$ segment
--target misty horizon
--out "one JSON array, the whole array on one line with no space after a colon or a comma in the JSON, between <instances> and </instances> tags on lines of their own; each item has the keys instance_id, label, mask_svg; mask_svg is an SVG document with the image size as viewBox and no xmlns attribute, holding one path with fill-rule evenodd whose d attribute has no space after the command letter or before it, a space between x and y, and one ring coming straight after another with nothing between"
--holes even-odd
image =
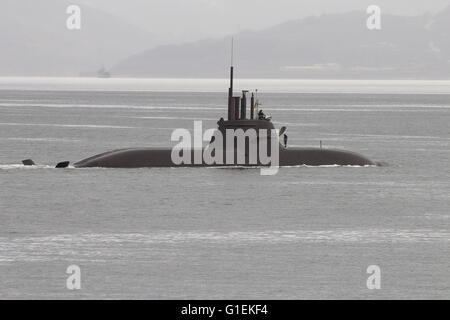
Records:
<instances>
[{"instance_id":1,"label":"misty horizon","mask_svg":"<svg viewBox=\"0 0 450 320\"><path fill-rule=\"evenodd\" d=\"M330 1L299 1L284 0L280 2L259 4L252 0L242 2L213 0L171 1L145 1L135 0L124 3L120 1L86 0L80 1L82 27L78 30L67 30L66 21L70 15L65 10L73 3L68 1L44 0L32 11L25 9L32 4L27 0L5 0L0 16L2 48L0 55L0 76L23 76L90 77L103 76L149 78L220 78L226 76L231 34L236 38L236 58L243 78L312 78L337 79L341 78L408 79L418 78L447 79L446 72L450 55L441 31L447 28L442 22L434 23L450 4L448 0L425 3L414 1L378 1L382 13L383 29L369 34L365 28L367 6L373 2L348 0L337 3ZM345 34L355 31L355 41L346 43L348 52L337 52L332 42L337 38L328 32L334 29L345 39ZM408 65L396 56L396 51L408 54L407 49L414 55ZM273 55L267 52L273 44L280 52ZM395 37L391 37L389 28L394 30ZM374 47L367 52L364 46ZM381 51L372 57L373 50ZM202 68L192 69L196 64ZM348 19L354 21L348 26ZM429 26L438 25L435 30ZM445 22L446 16L439 19Z\"/></svg>"}]
</instances>

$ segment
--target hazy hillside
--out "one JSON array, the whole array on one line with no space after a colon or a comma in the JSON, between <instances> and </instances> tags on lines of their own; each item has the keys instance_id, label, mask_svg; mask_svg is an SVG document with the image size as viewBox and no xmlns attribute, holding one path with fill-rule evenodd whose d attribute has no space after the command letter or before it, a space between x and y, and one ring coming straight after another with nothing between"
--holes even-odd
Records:
<instances>
[{"instance_id":1,"label":"hazy hillside","mask_svg":"<svg viewBox=\"0 0 450 320\"><path fill-rule=\"evenodd\" d=\"M450 77L450 8L434 16L427 15L412 17L382 15L382 31L369 31L366 27L366 12L352 12L345 14L326 15L289 22L257 32L244 32L236 36L236 57L239 76L246 77L353 77L376 78L428 78ZM133 56L119 63L114 69L115 74L134 76L220 77L225 75L229 60L230 37L221 39L207 40L175 46L163 46Z\"/></svg>"},{"instance_id":2,"label":"hazy hillside","mask_svg":"<svg viewBox=\"0 0 450 320\"><path fill-rule=\"evenodd\" d=\"M82 29L78 31L69 31L66 27L66 8L73 3L65 0L2 0L0 6L0 76L11 75L77 75L81 72L94 71L102 66L109 67L125 57L153 46L152 38L146 33L107 14L87 6L82 6Z\"/></svg>"},{"instance_id":3,"label":"hazy hillside","mask_svg":"<svg viewBox=\"0 0 450 320\"><path fill-rule=\"evenodd\" d=\"M445 10L433 17L427 27L433 35L433 49L436 54L443 62L448 64L450 60L450 5Z\"/></svg>"}]
</instances>

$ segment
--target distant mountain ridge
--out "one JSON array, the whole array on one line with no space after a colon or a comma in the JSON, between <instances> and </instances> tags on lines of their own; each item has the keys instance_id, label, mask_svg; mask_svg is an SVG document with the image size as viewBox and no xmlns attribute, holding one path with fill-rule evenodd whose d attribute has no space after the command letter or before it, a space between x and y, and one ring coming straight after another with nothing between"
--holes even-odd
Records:
<instances>
[{"instance_id":1,"label":"distant mountain ridge","mask_svg":"<svg viewBox=\"0 0 450 320\"><path fill-rule=\"evenodd\" d=\"M95 74L99 68L104 67L108 68L130 55L152 47L154 45L151 35L115 17L89 6L81 5L81 30L71 31L66 28L67 17L66 8L74 3L66 0L2 0L0 7L0 76L76 76L84 72L91 72Z\"/></svg>"},{"instance_id":2,"label":"distant mountain ridge","mask_svg":"<svg viewBox=\"0 0 450 320\"><path fill-rule=\"evenodd\" d=\"M367 30L366 23L368 15L364 12L351 12L343 14L332 14L292 21L259 31L247 31L236 35L236 57L239 76L245 77L316 78L450 78L450 6L438 14L409 17L382 15L382 30L374 31ZM117 64L112 70L114 74L137 77L224 77L229 63L230 37L218 39L211 39L179 45L161 46L130 57Z\"/></svg>"}]
</instances>

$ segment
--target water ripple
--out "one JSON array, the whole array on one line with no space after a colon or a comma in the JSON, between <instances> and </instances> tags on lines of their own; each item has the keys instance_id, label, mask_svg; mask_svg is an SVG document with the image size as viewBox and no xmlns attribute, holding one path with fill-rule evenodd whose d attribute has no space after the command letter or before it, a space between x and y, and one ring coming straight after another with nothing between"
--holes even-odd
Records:
<instances>
[{"instance_id":1,"label":"water ripple","mask_svg":"<svg viewBox=\"0 0 450 320\"><path fill-rule=\"evenodd\" d=\"M348 230L326 231L298 230L296 231L269 231L247 232L219 232L215 231L201 232L159 232L146 234L136 233L112 234L71 234L37 237L0 238L0 262L35 261L46 261L75 258L90 261L106 261L115 257L140 257L143 251L151 250L155 251L162 250L162 245L214 245L218 246L225 245L265 245L315 243L329 244L346 243L401 243L405 244L424 243L442 243L447 246L450 241L450 232L443 230L436 231L428 230Z\"/></svg>"}]
</instances>

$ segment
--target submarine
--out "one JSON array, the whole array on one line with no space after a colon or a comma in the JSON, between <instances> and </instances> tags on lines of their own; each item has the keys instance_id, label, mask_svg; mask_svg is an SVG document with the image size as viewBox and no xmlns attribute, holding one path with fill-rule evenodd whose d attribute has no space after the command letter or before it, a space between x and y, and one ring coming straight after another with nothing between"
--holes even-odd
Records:
<instances>
[{"instance_id":1,"label":"submarine","mask_svg":"<svg viewBox=\"0 0 450 320\"><path fill-rule=\"evenodd\" d=\"M261 141L267 138L265 145L274 146L269 141L274 139L272 133L275 129L271 118L265 116L261 109L258 113L259 102L253 92L250 101L250 112L247 116L247 91L243 91L241 96L234 96L233 88L234 76L234 68L231 64L230 73L230 84L228 92L228 116L226 121L222 117L218 122L217 132L226 137L226 131L235 132L239 131L245 133L250 130L257 132L256 139L246 139L245 144L245 153L244 162L239 162L235 154L232 161L225 161L225 156L227 152L223 152L224 162L210 164L203 160L198 163L174 163L173 158L173 148L131 148L115 150L96 155L74 163L74 168L90 168L94 167L111 168L135 168L158 167L175 167L238 166L256 166L267 165L257 156L256 163L250 161L250 151L255 145L259 150ZM279 160L277 165L281 167L290 166L327 166L331 165L344 166L372 166L377 165L364 156L354 152L333 149L315 148L287 147L287 127L282 127L275 139L279 138L277 142ZM193 158L196 150L192 149L183 152L191 153L188 157ZM227 149L227 139L223 139L223 150ZM209 144L214 143L214 135ZM263 135L257 133L265 130ZM236 152L237 145L234 146Z\"/></svg>"},{"instance_id":2,"label":"submarine","mask_svg":"<svg viewBox=\"0 0 450 320\"><path fill-rule=\"evenodd\" d=\"M228 116L226 120L222 118L217 122L218 127L215 131L218 135L214 135L206 146L197 150L193 148L179 151L183 157L190 159L196 158L196 152L205 153L214 144L214 149L211 154L222 160L212 163L202 159L196 162L182 162L174 161L174 148L169 147L165 148L157 147L131 148L119 149L99 154L74 163L74 168L144 168L167 167L216 167L237 166L242 167L269 166L272 164L262 160L261 153L257 153L256 157L252 157L252 150L261 151L261 144L267 147L267 154L277 154L277 167L303 166L376 166L374 162L364 156L357 153L343 150L318 148L288 147L287 127L282 127L279 131L275 129L271 117L267 117L259 108L259 102L257 98L257 91L251 94L249 115L247 115L247 95L250 91L242 91L242 96L234 96L233 88L234 76L234 67L231 63L230 72L230 85L228 91ZM228 142L232 139L236 142L237 137L232 133L242 133L244 137L244 144L235 143L230 147ZM68 168L70 161L59 162L56 168ZM23 161L23 165L35 165L31 158ZM218 136L222 137L222 142L215 140ZM232 153L231 162L229 158L230 148ZM247 133L254 132L253 136ZM242 157L238 158L241 151Z\"/></svg>"}]
</instances>

